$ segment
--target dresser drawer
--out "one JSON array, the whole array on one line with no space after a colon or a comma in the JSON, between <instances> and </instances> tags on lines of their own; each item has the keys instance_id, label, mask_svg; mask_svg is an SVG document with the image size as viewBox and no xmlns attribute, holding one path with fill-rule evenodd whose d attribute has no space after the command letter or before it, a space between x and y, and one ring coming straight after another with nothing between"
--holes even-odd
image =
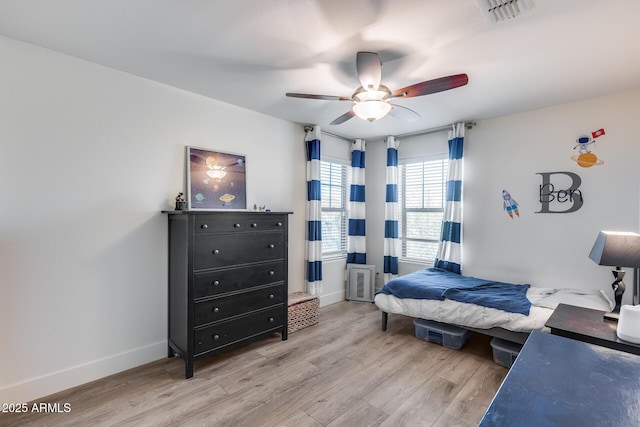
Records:
<instances>
[{"instance_id":1,"label":"dresser drawer","mask_svg":"<svg viewBox=\"0 0 640 427\"><path fill-rule=\"evenodd\" d=\"M281 259L285 257L285 247L284 234L275 232L267 232L263 233L245 233L241 234L201 235L196 236L194 240L194 270L222 267L240 264Z\"/></svg>"},{"instance_id":2,"label":"dresser drawer","mask_svg":"<svg viewBox=\"0 0 640 427\"><path fill-rule=\"evenodd\" d=\"M211 215L201 215L195 218L195 234L206 234L226 232L235 232L275 231L282 230L286 222L286 217L279 215L237 215L230 214L217 216Z\"/></svg>"},{"instance_id":3,"label":"dresser drawer","mask_svg":"<svg viewBox=\"0 0 640 427\"><path fill-rule=\"evenodd\" d=\"M279 306L242 317L201 328L196 330L194 336L194 347L196 356L203 353L243 340L267 331L284 326L284 311L283 306Z\"/></svg>"},{"instance_id":4,"label":"dresser drawer","mask_svg":"<svg viewBox=\"0 0 640 427\"><path fill-rule=\"evenodd\" d=\"M200 302L195 304L195 325L198 326L213 322L222 320L248 312L283 304L284 298L283 286L275 286L242 293Z\"/></svg>"},{"instance_id":5,"label":"dresser drawer","mask_svg":"<svg viewBox=\"0 0 640 427\"><path fill-rule=\"evenodd\" d=\"M194 274L194 299L236 291L248 289L258 286L284 281L285 275L284 266L284 262L280 261L276 261L254 266L241 267L233 268L211 272L202 272Z\"/></svg>"},{"instance_id":6,"label":"dresser drawer","mask_svg":"<svg viewBox=\"0 0 640 427\"><path fill-rule=\"evenodd\" d=\"M253 231L279 231L283 229L285 222L285 218L277 216L262 216L254 218L247 218L247 226L248 230Z\"/></svg>"}]
</instances>

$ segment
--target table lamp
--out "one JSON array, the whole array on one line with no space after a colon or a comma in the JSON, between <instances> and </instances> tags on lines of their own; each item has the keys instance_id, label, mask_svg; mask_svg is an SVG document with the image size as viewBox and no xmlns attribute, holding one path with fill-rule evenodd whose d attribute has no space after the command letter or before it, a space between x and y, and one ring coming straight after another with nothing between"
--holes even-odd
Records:
<instances>
[{"instance_id":1,"label":"table lamp","mask_svg":"<svg viewBox=\"0 0 640 427\"><path fill-rule=\"evenodd\" d=\"M634 295L637 294L637 277L636 270L640 265L640 234L629 232L623 232L601 231L598 236L588 257L599 265L616 266L612 272L615 280L612 284L615 302L615 307L610 313L606 313L604 318L608 320L618 321L622 299L626 286L622 280L626 272L621 267L634 267Z\"/></svg>"}]
</instances>

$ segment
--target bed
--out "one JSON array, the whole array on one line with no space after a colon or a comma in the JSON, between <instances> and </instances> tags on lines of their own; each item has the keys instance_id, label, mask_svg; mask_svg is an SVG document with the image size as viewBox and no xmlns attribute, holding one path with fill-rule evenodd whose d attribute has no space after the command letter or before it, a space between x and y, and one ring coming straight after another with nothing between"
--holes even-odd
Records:
<instances>
[{"instance_id":1,"label":"bed","mask_svg":"<svg viewBox=\"0 0 640 427\"><path fill-rule=\"evenodd\" d=\"M386 331L389 313L425 319L454 325L514 342L523 343L532 330L547 331L545 323L559 303L574 305L605 311L609 311L614 307L603 291L535 287L528 284L515 284L482 279L461 275L437 268L428 268L393 279L377 292L374 298L374 302L382 312L382 330Z\"/></svg>"}]
</instances>

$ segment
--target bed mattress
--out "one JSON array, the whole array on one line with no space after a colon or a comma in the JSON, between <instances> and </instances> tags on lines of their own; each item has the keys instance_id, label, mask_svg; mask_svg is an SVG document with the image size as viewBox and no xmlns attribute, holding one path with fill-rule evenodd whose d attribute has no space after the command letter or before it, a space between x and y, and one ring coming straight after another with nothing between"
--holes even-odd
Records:
<instances>
[{"instance_id":1,"label":"bed mattress","mask_svg":"<svg viewBox=\"0 0 640 427\"><path fill-rule=\"evenodd\" d=\"M561 303L605 311L609 311L614 307L603 291L591 290L539 288L531 286L527 291L526 296L532 303L529 315L508 312L492 308L446 299L444 301L423 299L398 298L392 295L379 293L375 296L374 303L384 312L431 320L473 328L486 329L497 327L516 332L530 332L534 330L547 331L545 324L555 308Z\"/></svg>"}]
</instances>

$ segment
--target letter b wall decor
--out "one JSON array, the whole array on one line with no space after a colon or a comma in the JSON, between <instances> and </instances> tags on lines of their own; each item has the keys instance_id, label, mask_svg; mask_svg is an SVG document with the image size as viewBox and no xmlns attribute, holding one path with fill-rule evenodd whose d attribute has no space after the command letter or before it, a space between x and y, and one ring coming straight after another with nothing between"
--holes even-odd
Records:
<instances>
[{"instance_id":1,"label":"letter b wall decor","mask_svg":"<svg viewBox=\"0 0 640 427\"><path fill-rule=\"evenodd\" d=\"M562 172L550 172L536 173L542 176L542 183L539 188L539 200L541 204L541 210L535 213L569 213L577 211L582 207L584 200L581 192L579 188L582 182L580 177L576 173L564 171ZM557 184L552 183L552 175L567 175L571 180L571 185L565 189L556 189ZM561 210L551 210L552 204L555 206L559 205L568 208Z\"/></svg>"}]
</instances>

